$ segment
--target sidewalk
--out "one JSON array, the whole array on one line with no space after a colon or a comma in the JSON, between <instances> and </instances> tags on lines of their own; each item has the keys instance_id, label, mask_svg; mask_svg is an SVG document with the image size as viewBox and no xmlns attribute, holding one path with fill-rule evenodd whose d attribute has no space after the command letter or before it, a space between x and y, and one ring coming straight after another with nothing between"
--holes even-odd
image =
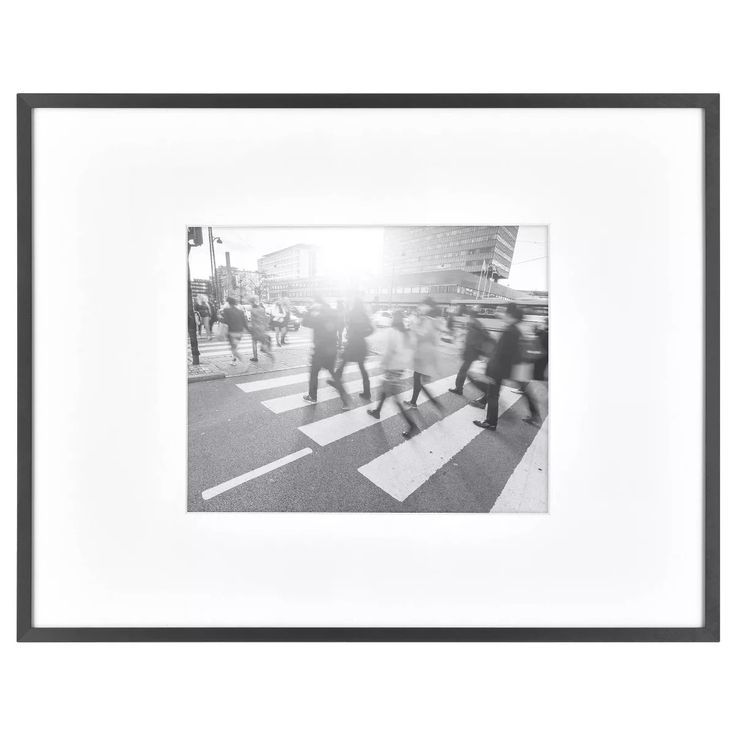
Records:
<instances>
[{"instance_id":1,"label":"sidewalk","mask_svg":"<svg viewBox=\"0 0 736 736\"><path fill-rule=\"evenodd\" d=\"M297 368L308 367L311 354L311 346L307 341L294 339L291 342L287 336L287 345L283 347L276 347L274 342L272 349L274 357L273 361L259 351L259 362L249 362L252 355L250 339L242 339L240 346L240 352L245 362L232 365L227 341L221 340L206 341L202 339L199 344L200 356L200 365L193 365L191 351L188 340L187 347L188 381L193 382L213 380L236 376L245 376Z\"/></svg>"}]
</instances>

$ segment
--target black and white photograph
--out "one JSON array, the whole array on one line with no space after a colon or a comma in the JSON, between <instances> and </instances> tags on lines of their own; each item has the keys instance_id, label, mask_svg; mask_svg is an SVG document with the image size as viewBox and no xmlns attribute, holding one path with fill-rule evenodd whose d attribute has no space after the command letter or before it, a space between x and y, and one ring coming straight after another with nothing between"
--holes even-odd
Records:
<instances>
[{"instance_id":1,"label":"black and white photograph","mask_svg":"<svg viewBox=\"0 0 736 736\"><path fill-rule=\"evenodd\" d=\"M548 347L549 343L548 228L543 225L490 225L323 227L227 227L194 225L187 228L188 284L187 340L188 394L188 512L383 512L544 513L548 511Z\"/></svg>"}]
</instances>

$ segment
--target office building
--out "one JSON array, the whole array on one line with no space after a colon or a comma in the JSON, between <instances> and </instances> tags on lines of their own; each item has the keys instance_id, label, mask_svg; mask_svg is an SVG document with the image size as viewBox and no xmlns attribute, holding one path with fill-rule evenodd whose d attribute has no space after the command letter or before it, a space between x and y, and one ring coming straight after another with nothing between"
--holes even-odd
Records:
<instances>
[{"instance_id":1,"label":"office building","mask_svg":"<svg viewBox=\"0 0 736 736\"><path fill-rule=\"evenodd\" d=\"M296 244L265 255L258 259L258 271L270 280L313 278L315 274L315 249L313 245Z\"/></svg>"},{"instance_id":2,"label":"office building","mask_svg":"<svg viewBox=\"0 0 736 736\"><path fill-rule=\"evenodd\" d=\"M508 279L519 227L515 226L447 226L427 227L386 227L384 233L384 273L402 274L449 270L460 270L479 275L485 262L500 279Z\"/></svg>"}]
</instances>

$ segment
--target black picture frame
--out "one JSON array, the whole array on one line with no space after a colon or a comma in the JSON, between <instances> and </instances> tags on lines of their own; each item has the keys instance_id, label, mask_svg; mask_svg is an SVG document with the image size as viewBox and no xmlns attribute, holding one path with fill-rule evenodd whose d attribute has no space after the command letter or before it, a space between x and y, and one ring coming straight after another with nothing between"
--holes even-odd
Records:
<instances>
[{"instance_id":1,"label":"black picture frame","mask_svg":"<svg viewBox=\"0 0 736 736\"><path fill-rule=\"evenodd\" d=\"M719 491L720 354L719 335L720 304L719 289L719 94L335 94L18 94L17 103L18 354L17 569L17 640L24 642L141 641L383 641L422 642L541 641L719 641L720 622ZM32 316L29 312L33 287L33 111L38 108L694 108L702 110L704 118L704 415L704 625L692 628L283 628L50 628L33 626L33 392L32 387L33 345Z\"/></svg>"}]
</instances>

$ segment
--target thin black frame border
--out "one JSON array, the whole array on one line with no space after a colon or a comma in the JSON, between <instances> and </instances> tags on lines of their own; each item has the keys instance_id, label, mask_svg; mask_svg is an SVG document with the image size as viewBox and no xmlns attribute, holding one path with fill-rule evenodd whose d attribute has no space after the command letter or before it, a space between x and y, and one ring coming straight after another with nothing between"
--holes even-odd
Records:
<instances>
[{"instance_id":1,"label":"thin black frame border","mask_svg":"<svg viewBox=\"0 0 736 736\"><path fill-rule=\"evenodd\" d=\"M559 642L720 641L720 273L720 136L719 94L273 94L21 94L17 96L18 353L17 640L24 642L142 641L201 642L223 641L324 642L485 642L496 641ZM29 312L33 285L33 110L39 108L532 108L699 108L704 114L704 540L704 626L689 628L562 628L401 627L381 628L367 627L167 628L42 628L33 626L33 528L32 379L33 353L32 316Z\"/></svg>"}]
</instances>

